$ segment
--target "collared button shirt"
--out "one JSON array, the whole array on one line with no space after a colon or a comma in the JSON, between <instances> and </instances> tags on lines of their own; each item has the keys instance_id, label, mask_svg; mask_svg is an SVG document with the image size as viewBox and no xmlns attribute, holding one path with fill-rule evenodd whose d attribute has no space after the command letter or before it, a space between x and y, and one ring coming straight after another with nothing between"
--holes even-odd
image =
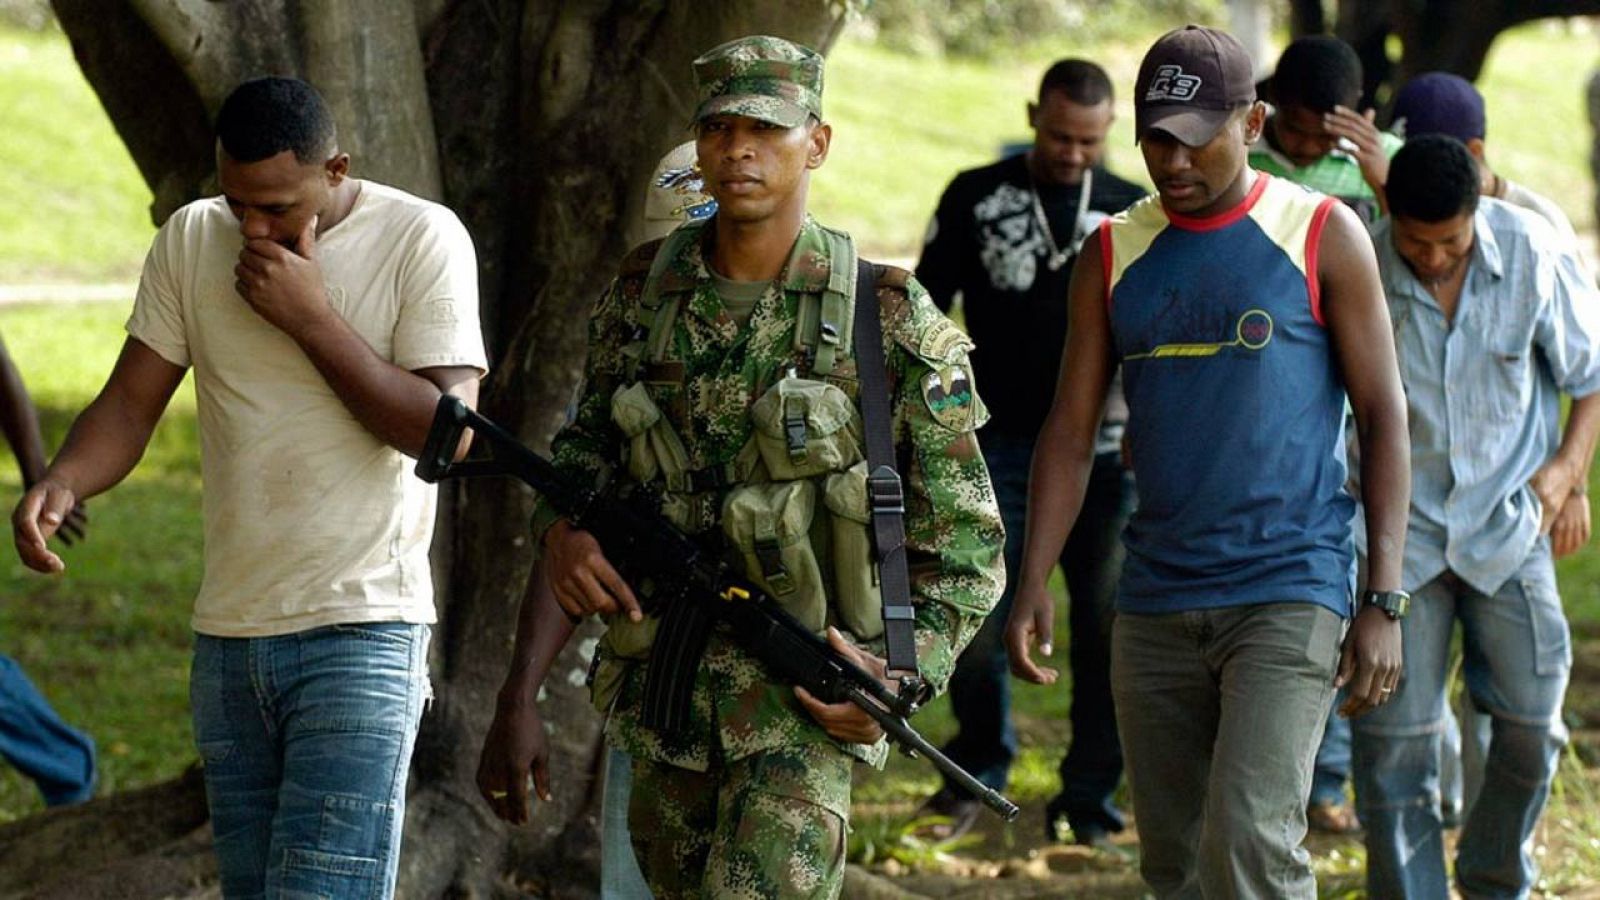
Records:
<instances>
[{"instance_id":1,"label":"collared button shirt","mask_svg":"<svg viewBox=\"0 0 1600 900\"><path fill-rule=\"evenodd\" d=\"M1536 216L1490 198L1482 198L1474 219L1474 244L1453 322L1396 251L1388 218L1374 226L1373 237L1392 322L1408 407L1412 468L1411 503L1403 571L1404 587L1413 592L1448 569L1485 595L1494 593L1516 570L1537 542L1542 507L1528 481L1560 446L1559 394L1582 397L1600 389L1600 300L1572 257L1553 250L1558 241L1551 225Z\"/></svg>"}]
</instances>

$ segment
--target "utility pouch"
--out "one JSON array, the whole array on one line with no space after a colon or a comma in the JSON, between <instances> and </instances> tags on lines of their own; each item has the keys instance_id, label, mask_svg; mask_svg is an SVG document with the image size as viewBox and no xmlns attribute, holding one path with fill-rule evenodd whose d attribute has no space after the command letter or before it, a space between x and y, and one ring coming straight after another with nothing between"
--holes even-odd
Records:
<instances>
[{"instance_id":1,"label":"utility pouch","mask_svg":"<svg viewBox=\"0 0 1600 900\"><path fill-rule=\"evenodd\" d=\"M743 486L730 492L724 502L721 517L724 535L744 559L746 574L810 631L821 634L826 626L827 595L810 533L817 499L815 485L808 481L786 481Z\"/></svg>"},{"instance_id":2,"label":"utility pouch","mask_svg":"<svg viewBox=\"0 0 1600 900\"><path fill-rule=\"evenodd\" d=\"M604 649L597 652L590 670L589 685L591 702L596 710L604 716L609 713L617 695L620 693L627 670L627 665L604 655ZM602 640L601 648L606 646Z\"/></svg>"},{"instance_id":3,"label":"utility pouch","mask_svg":"<svg viewBox=\"0 0 1600 900\"><path fill-rule=\"evenodd\" d=\"M845 471L826 477L823 490L824 504L829 513L833 570L836 585L835 608L841 622L856 638L867 640L878 638L884 631L881 594L870 529L871 513L868 491L868 463L862 460Z\"/></svg>"},{"instance_id":4,"label":"utility pouch","mask_svg":"<svg viewBox=\"0 0 1600 900\"><path fill-rule=\"evenodd\" d=\"M755 441L762 460L774 482L801 479L844 470L863 458L861 423L855 405L844 391L826 382L787 376L778 381L757 400L751 410Z\"/></svg>"},{"instance_id":5,"label":"utility pouch","mask_svg":"<svg viewBox=\"0 0 1600 900\"><path fill-rule=\"evenodd\" d=\"M679 437L653 400L642 383L635 383L614 392L611 402L611 415L613 421L628 441L627 466L632 479L642 484L661 478L669 483L681 479L688 468L688 455Z\"/></svg>"},{"instance_id":6,"label":"utility pouch","mask_svg":"<svg viewBox=\"0 0 1600 900\"><path fill-rule=\"evenodd\" d=\"M658 629L660 618L654 615L645 616L640 622L633 622L624 614L617 614L605 618L606 630L600 641L600 647L607 656L623 659L644 659L648 657Z\"/></svg>"}]
</instances>

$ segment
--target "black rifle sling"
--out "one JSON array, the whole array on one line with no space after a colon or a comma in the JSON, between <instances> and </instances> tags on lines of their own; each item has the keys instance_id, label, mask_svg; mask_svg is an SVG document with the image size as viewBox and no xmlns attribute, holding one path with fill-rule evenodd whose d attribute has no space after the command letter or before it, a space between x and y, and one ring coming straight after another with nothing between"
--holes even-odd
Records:
<instances>
[{"instance_id":1,"label":"black rifle sling","mask_svg":"<svg viewBox=\"0 0 1600 900\"><path fill-rule=\"evenodd\" d=\"M860 384L860 400L869 468L868 487L875 552L878 563L888 671L911 676L919 675L913 625L914 609L912 605L905 545L903 482L895 467L896 460L891 421L891 399L884 353L879 304L877 300L877 269L872 263L858 258L853 340Z\"/></svg>"}]
</instances>

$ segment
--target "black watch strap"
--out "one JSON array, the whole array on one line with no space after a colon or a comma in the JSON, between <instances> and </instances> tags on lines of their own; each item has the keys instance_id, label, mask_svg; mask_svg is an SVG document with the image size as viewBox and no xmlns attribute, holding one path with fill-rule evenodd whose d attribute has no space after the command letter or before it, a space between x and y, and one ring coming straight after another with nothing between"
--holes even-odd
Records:
<instances>
[{"instance_id":1,"label":"black watch strap","mask_svg":"<svg viewBox=\"0 0 1600 900\"><path fill-rule=\"evenodd\" d=\"M1410 594L1400 590L1380 591L1366 590L1361 597L1363 606L1369 605L1378 607L1392 620L1398 621L1406 615L1410 604Z\"/></svg>"}]
</instances>

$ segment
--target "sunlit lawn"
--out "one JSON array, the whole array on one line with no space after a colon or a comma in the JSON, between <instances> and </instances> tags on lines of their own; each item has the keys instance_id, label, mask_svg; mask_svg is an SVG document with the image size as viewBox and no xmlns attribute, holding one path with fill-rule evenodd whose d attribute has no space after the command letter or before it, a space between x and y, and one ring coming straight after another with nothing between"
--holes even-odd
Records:
<instances>
[{"instance_id":1,"label":"sunlit lawn","mask_svg":"<svg viewBox=\"0 0 1600 900\"><path fill-rule=\"evenodd\" d=\"M183 385L140 465L126 483L89 506L91 518L87 541L61 551L69 567L62 576L46 577L24 569L7 543L0 564L0 651L15 657L68 721L86 728L100 745L102 792L136 786L180 773L193 759L187 701L188 613L200 576L198 441L191 386ZM125 304L96 304L0 308L0 334L26 379L40 413L47 445L56 447L73 417L97 391L121 346ZM0 767L0 822L39 807L32 785L8 767ZM21 492L17 470L9 455L0 455L0 501L8 511Z\"/></svg>"}]
</instances>

